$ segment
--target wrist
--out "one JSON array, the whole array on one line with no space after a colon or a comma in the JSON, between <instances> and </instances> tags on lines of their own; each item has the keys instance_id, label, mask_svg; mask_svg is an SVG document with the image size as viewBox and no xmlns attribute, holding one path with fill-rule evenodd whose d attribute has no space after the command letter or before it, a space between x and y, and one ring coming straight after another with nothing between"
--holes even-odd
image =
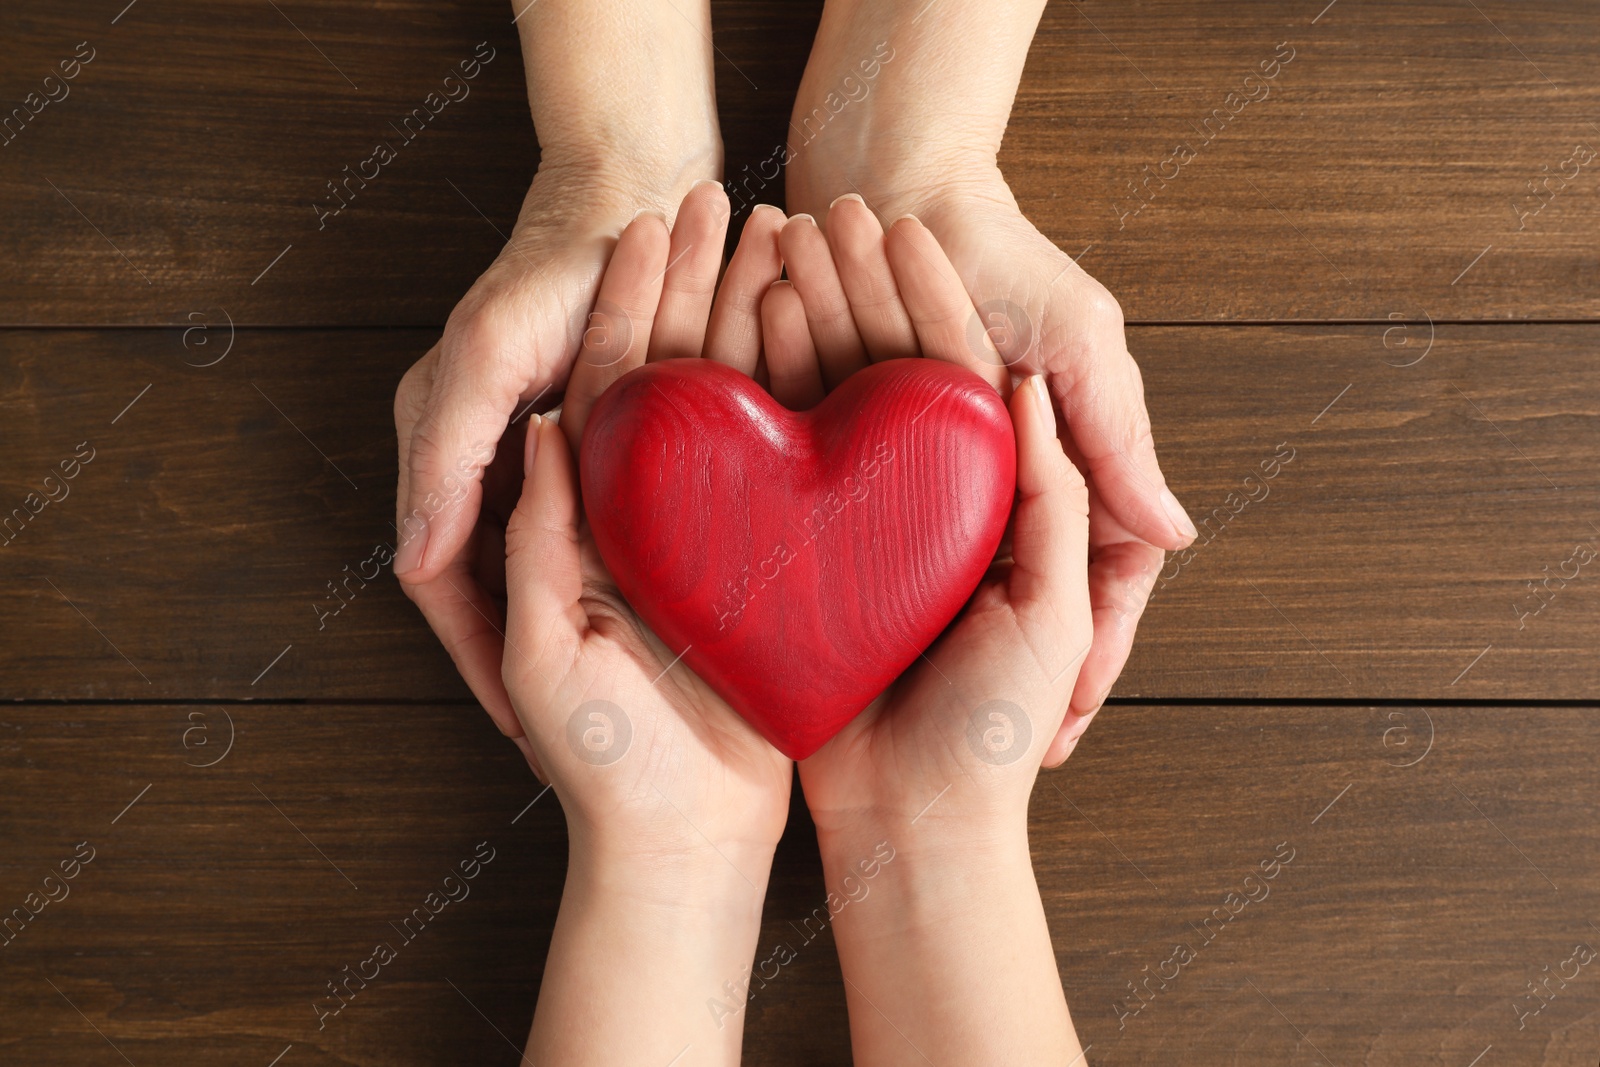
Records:
<instances>
[{"instance_id":1,"label":"wrist","mask_svg":"<svg viewBox=\"0 0 1600 1067\"><path fill-rule=\"evenodd\" d=\"M720 179L723 159L720 136L713 130L694 137L685 136L668 145L631 142L627 147L616 141L566 146L541 144L541 159L532 189L586 202L589 206L618 216L625 224L643 207L660 211L671 220L681 200L698 181Z\"/></svg>"},{"instance_id":2,"label":"wrist","mask_svg":"<svg viewBox=\"0 0 1600 1067\"><path fill-rule=\"evenodd\" d=\"M930 823L931 814L897 828L886 828L879 850L894 849L870 881L856 857L872 834L830 833L821 845L829 890L842 890L846 904L829 894L829 909L852 1016L852 1041L858 1062L912 1062L904 1047L908 1030L954 1063L1071 1063L1081 1059L1056 968L1054 951L1028 848L1025 817L984 824L976 820L948 818ZM1022 1027L994 1026L995 1019L1026 1019Z\"/></svg>"},{"instance_id":3,"label":"wrist","mask_svg":"<svg viewBox=\"0 0 1600 1067\"><path fill-rule=\"evenodd\" d=\"M709 143L687 144L672 152L618 151L612 146L567 149L559 146L541 147L541 161L519 215L518 228L530 225L546 226L563 220L580 221L586 229L602 228L614 235L642 209L656 210L670 221L683 198L697 182L719 178L722 162L721 139Z\"/></svg>"},{"instance_id":4,"label":"wrist","mask_svg":"<svg viewBox=\"0 0 1600 1067\"><path fill-rule=\"evenodd\" d=\"M761 864L745 853L722 858L714 849L644 849L614 836L589 834L579 827L572 837L566 881L543 977L529 1047L530 1057L541 1063L659 1063L693 1044L696 1062L737 1062L744 1018L728 1001L754 958L770 855Z\"/></svg>"},{"instance_id":5,"label":"wrist","mask_svg":"<svg viewBox=\"0 0 1600 1067\"><path fill-rule=\"evenodd\" d=\"M857 191L886 222L906 213L919 214L937 200L959 195L1010 196L995 164L1022 68L1042 4L1030 2L998 12L965 5L906 5L887 0L829 0L796 101L790 127L787 187L791 209L817 213L839 195Z\"/></svg>"},{"instance_id":6,"label":"wrist","mask_svg":"<svg viewBox=\"0 0 1600 1067\"><path fill-rule=\"evenodd\" d=\"M532 117L540 149L540 173L586 188L600 201L630 203L625 220L641 207L673 208L696 179L721 177L722 148L716 109L708 6L691 4L686 11L668 0L619 0L603 5L584 4L579 0L550 0L524 5L518 19Z\"/></svg>"},{"instance_id":7,"label":"wrist","mask_svg":"<svg viewBox=\"0 0 1600 1067\"><path fill-rule=\"evenodd\" d=\"M586 893L627 902L634 906L689 915L744 916L758 923L776 844L755 833L747 837L718 834L716 839L705 837L686 824L680 830L664 828L640 832L590 831L570 824L568 884L580 883Z\"/></svg>"},{"instance_id":8,"label":"wrist","mask_svg":"<svg viewBox=\"0 0 1600 1067\"><path fill-rule=\"evenodd\" d=\"M851 922L840 927L854 938L866 940L902 940L949 931L951 922L987 908L1015 892L1036 895L1025 816L1013 819L935 818L930 812L914 822L899 817L871 825L859 823L817 832L828 889L852 900L866 886L880 898L876 906L857 908Z\"/></svg>"}]
</instances>

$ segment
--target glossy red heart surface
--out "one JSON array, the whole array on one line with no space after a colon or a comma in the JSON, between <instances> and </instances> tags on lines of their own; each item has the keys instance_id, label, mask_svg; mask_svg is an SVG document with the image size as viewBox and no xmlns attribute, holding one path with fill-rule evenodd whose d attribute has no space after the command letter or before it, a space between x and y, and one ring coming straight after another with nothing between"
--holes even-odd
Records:
<instances>
[{"instance_id":1,"label":"glossy red heart surface","mask_svg":"<svg viewBox=\"0 0 1600 1067\"><path fill-rule=\"evenodd\" d=\"M580 448L580 478L584 509L598 548L622 595L668 647L788 757L803 760L831 738L909 667L961 610L994 558L1014 500L1016 454L1010 413L994 389L968 370L930 358L880 362L851 376L810 412L789 412L741 372L710 359L676 359L647 364L615 381L593 407Z\"/></svg>"}]
</instances>

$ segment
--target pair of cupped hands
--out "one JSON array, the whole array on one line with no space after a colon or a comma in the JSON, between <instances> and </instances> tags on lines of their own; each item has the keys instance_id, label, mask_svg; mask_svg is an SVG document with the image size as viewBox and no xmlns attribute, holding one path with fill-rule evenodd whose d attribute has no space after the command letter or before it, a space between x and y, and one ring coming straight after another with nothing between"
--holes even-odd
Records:
<instances>
[{"instance_id":1,"label":"pair of cupped hands","mask_svg":"<svg viewBox=\"0 0 1600 1067\"><path fill-rule=\"evenodd\" d=\"M483 700L492 717L560 797L573 835L658 855L713 847L727 855L768 853L787 821L792 765L654 636L619 595L584 522L574 462L591 406L614 380L649 360L713 358L757 377L780 405L806 410L868 362L918 356L967 366L1008 397L1017 441L1017 503L1001 554L956 622L892 687L799 768L805 796L820 833L850 836L917 820L935 799L969 823L1011 823L1025 812L1037 769L1062 763L1080 739L1125 659L1133 621L1114 603L1091 597L1091 515L1112 547L1137 540L1106 514L1058 438L1054 403L1043 375L1023 376L1009 317L983 320L933 232L909 215L886 230L859 195L834 200L822 222L762 204L749 215L725 272L721 269L730 204L719 183L694 185L670 225L657 213L642 211L623 229L603 273L556 420L536 415L513 423L482 479L483 507L515 499L500 542L497 523L480 522L444 578L452 611L477 614L504 643L497 687L484 678L488 651L499 648L480 625L455 627L479 647L450 648L475 691L508 697ZM592 729L627 750L606 757L603 774L575 738ZM977 702L999 695L1009 710L990 722ZM1145 592L1161 555L1138 557ZM994 754L983 750L993 729L1004 735ZM503 593L505 629L495 626Z\"/></svg>"}]
</instances>

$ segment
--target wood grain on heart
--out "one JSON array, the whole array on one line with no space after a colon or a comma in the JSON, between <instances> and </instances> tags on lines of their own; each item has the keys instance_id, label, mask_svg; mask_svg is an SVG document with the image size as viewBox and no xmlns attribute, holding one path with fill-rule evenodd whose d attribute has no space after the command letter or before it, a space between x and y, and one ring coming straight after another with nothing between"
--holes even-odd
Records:
<instances>
[{"instance_id":1,"label":"wood grain on heart","mask_svg":"<svg viewBox=\"0 0 1600 1067\"><path fill-rule=\"evenodd\" d=\"M623 595L661 639L781 751L802 760L833 736L903 672L953 619L980 581L1000 542L1015 496L1015 443L1008 411L996 391L967 370L928 358L877 363L848 379L811 412L784 410L750 378L713 360L689 359L651 363L619 379L597 402L583 435L580 469L584 509L600 552Z\"/></svg>"}]
</instances>

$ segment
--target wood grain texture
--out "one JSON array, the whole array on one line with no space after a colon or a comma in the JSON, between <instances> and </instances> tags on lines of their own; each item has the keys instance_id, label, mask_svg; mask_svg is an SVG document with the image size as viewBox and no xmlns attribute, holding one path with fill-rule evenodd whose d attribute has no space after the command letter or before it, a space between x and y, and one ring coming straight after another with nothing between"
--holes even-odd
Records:
<instances>
[{"instance_id":1,"label":"wood grain texture","mask_svg":"<svg viewBox=\"0 0 1600 1067\"><path fill-rule=\"evenodd\" d=\"M1165 471L1204 532L1193 555L1168 562L1117 696L1064 768L1040 778L1031 813L1036 867L1076 1024L1095 1064L1593 1065L1600 1054L1600 971L1588 964L1541 1008L1528 989L1600 939L1600 837L1595 828L1600 562L1600 363L1600 168L1573 162L1600 145L1600 23L1585 3L1423 0L1243 5L1211 0L1050 4L1030 56L1000 162L1027 216L1113 291L1131 320L1220 325L1132 328ZM0 1062L15 1064L199 1062L263 1066L518 1062L564 877L564 820L473 702L418 613L370 561L393 537L393 388L508 233L538 158L508 6L499 0L291 3L99 0L0 7L0 198L0 326L143 325L133 330L0 330L0 583L0 700L0 765ZM747 1063L849 1063L844 999L831 934L806 935L827 890L799 797L772 878L760 944L799 952L748 1005ZM729 176L768 159L780 141L821 5L715 0L717 77ZM496 56L347 208L320 227L315 203L484 41ZM316 1004L383 939L400 944L397 961L320 1030ZM411 941L397 928L484 841L496 857ZM69 90L18 127L13 113L83 42L95 51ZM95 851L59 901L25 912L84 841ZM1280 319L1369 321L1368 325L1236 326ZM1586 324L1449 325L1503 319L1587 320ZM1167 980L1178 944L1194 956Z\"/></svg>"},{"instance_id":2,"label":"wood grain texture","mask_svg":"<svg viewBox=\"0 0 1600 1067\"><path fill-rule=\"evenodd\" d=\"M1148 0L1142 3L1051 4L1035 41L1000 161L1026 214L1115 293L1131 319L1522 318L1600 316L1594 234L1600 222L1600 163L1572 165L1576 145L1600 150L1600 25L1586 4L1339 1L1334 7ZM496 0L387 4L380 17L361 4L145 3L118 16L123 0L86 6L10 5L0 16L8 60L0 104L15 108L85 40L96 52L61 102L46 104L0 152L0 188L11 211L0 235L0 323L187 324L188 313L224 307L239 324L439 324L508 233L537 160L508 6ZM762 166L782 139L820 4L714 3L727 175ZM323 224L314 205L453 70L482 41L497 52L461 102L449 104L345 210ZM1294 57L1260 79L1285 41Z\"/></svg>"},{"instance_id":3,"label":"wood grain texture","mask_svg":"<svg viewBox=\"0 0 1600 1067\"><path fill-rule=\"evenodd\" d=\"M665 644L778 749L796 761L812 755L900 677L963 609L994 560L1015 502L1017 447L1009 413L996 391L973 372L939 360L888 360L857 372L809 412L787 412L748 375L711 359L674 359L641 366L614 383L593 407L582 441L581 488L588 528L619 592Z\"/></svg>"},{"instance_id":4,"label":"wood grain texture","mask_svg":"<svg viewBox=\"0 0 1600 1067\"><path fill-rule=\"evenodd\" d=\"M1594 709L1276 708L1115 708L1097 723L1066 767L1037 784L1030 819L1036 866L1073 1015L1095 1063L1295 1064L1331 1063L1465 1065L1492 1043L1497 1062L1589 1067L1600 1044L1600 978L1589 965L1520 1030L1515 1005L1579 943L1600 948L1600 843L1588 810L1600 781L1592 756L1600 731ZM109 1041L135 1064L197 1061L264 1065L292 1045L282 1064L514 1063L528 1024L564 875L565 826L553 794L542 799L520 758L476 710L459 706L164 706L9 708L0 731L0 832L9 845L0 877L0 906L9 914L83 841L95 850L63 900L47 905L0 949L0 1055L9 1065L120 1062ZM831 932L803 925L826 897L811 827L798 801L770 883L760 945L791 944L797 957L748 1003L746 1061L756 1066L849 1063L844 1006ZM381 940L393 943L398 958L319 1030L315 1002ZM1195 959L1119 1027L1118 1001L1179 942L1193 944ZM423 926L395 928L485 842L495 857ZM1258 897L1226 921L1213 915L1231 893ZM895 907L892 898L872 892L855 907ZM1268 880L1261 862L1290 856Z\"/></svg>"},{"instance_id":5,"label":"wood grain texture","mask_svg":"<svg viewBox=\"0 0 1600 1067\"><path fill-rule=\"evenodd\" d=\"M1441 319L1592 318L1595 314L1596 234L1600 223L1600 161L1577 169L1574 181L1542 186L1581 145L1600 151L1600 27L1587 4L1314 1L1284 5L1174 3L1052 4L1036 40L1000 160L1026 214L1119 298L1129 318L1148 320L1413 317ZM1283 42L1294 56L1265 78ZM1528 211L1546 205L1520 226L1514 203Z\"/></svg>"},{"instance_id":6,"label":"wood grain texture","mask_svg":"<svg viewBox=\"0 0 1600 1067\"><path fill-rule=\"evenodd\" d=\"M1191 559L1168 561L1117 695L1142 698L1587 699L1600 689L1599 561L1578 565L1574 549L1600 545L1600 369L1595 326L1438 326L1412 326L1134 328L1129 342L1143 365L1157 440L1170 481L1204 532ZM298 698L444 699L468 696L443 652L387 573L361 586L375 547L392 543L394 448L389 395L401 371L434 337L426 331L239 331L231 354L209 368L229 336L219 327L184 339L178 331L0 331L0 392L9 416L0 423L0 519L11 519L86 439L96 457L0 551L0 695L11 699Z\"/></svg>"},{"instance_id":7,"label":"wood grain texture","mask_svg":"<svg viewBox=\"0 0 1600 1067\"><path fill-rule=\"evenodd\" d=\"M402 372L434 338L420 331L238 332L220 325L210 331L16 332L0 333L0 389L8 416L0 424L6 505L0 525L2 687L7 698L373 697L390 685L401 699L466 697L448 656L388 572L368 582L376 549L394 544L396 450L391 397ZM65 483L59 466L87 441L94 458Z\"/></svg>"},{"instance_id":8,"label":"wood grain texture","mask_svg":"<svg viewBox=\"0 0 1600 1067\"><path fill-rule=\"evenodd\" d=\"M1600 336L1589 326L1430 327L1425 324L1344 328L1136 330L1130 342L1142 361L1163 466L1202 532L1191 557L1167 560L1118 693L1125 696L1583 699L1600 686L1590 667L1600 636L1600 479L1593 456L1600 447Z\"/></svg>"},{"instance_id":9,"label":"wood grain texture","mask_svg":"<svg viewBox=\"0 0 1600 1067\"><path fill-rule=\"evenodd\" d=\"M0 38L8 41L3 106L16 106L85 39L96 52L61 102L48 104L0 149L0 192L11 211L0 233L0 323L187 324L190 312L225 309L238 324L442 324L449 310L502 247L538 162L511 6L503 0L477 0L445 5L409 0L373 9L358 3L188 3L134 6L112 25L125 0L72 9L12 5L0 14ZM751 155L783 127L819 7L738 4L719 11L720 81L736 93L725 134L729 154ZM449 103L417 132L403 120L475 54L481 41L494 51L462 99ZM381 141L397 155L369 184L341 185ZM342 199L350 205L333 218L320 216ZM766 115L758 137L751 115Z\"/></svg>"}]
</instances>

